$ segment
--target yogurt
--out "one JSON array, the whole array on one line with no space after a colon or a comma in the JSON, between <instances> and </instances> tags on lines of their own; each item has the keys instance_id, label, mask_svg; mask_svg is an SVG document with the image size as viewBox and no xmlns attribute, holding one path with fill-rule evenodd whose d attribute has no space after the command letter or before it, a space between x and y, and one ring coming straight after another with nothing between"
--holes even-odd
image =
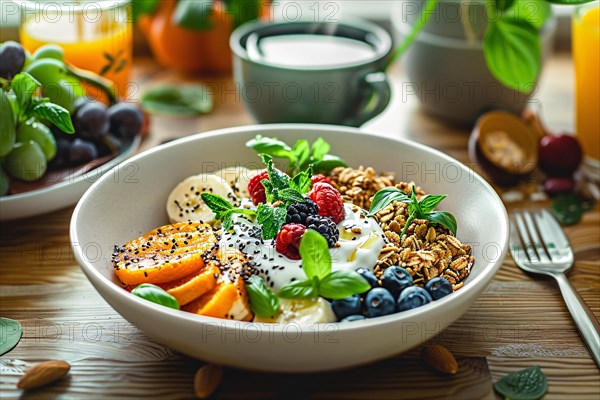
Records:
<instances>
[{"instance_id":1,"label":"yogurt","mask_svg":"<svg viewBox=\"0 0 600 400\"><path fill-rule=\"evenodd\" d=\"M246 217L238 214L234 220L233 232L222 233L219 244L221 249L237 249L246 255L252 265L270 288L277 292L284 286L294 281L307 279L302 268L302 260L292 260L276 251L274 240L262 241L259 236L261 228ZM379 253L384 245L384 233L375 220L365 215L360 208L350 205L345 205L345 219L338 224L340 235L338 246L329 249L332 261L332 270L355 270L361 267L372 270L378 260Z\"/></svg>"}]
</instances>

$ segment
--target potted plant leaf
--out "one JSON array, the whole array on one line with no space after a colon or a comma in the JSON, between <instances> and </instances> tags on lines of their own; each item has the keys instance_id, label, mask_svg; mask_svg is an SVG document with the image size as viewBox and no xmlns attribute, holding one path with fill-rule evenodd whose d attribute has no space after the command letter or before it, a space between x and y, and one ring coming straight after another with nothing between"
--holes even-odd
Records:
<instances>
[{"instance_id":1,"label":"potted plant leaf","mask_svg":"<svg viewBox=\"0 0 600 400\"><path fill-rule=\"evenodd\" d=\"M265 0L132 0L133 16L146 38L154 56L161 65L188 73L198 72L221 73L230 71L232 62L229 47L229 37L233 29L245 22L266 16L269 12L269 1Z\"/></svg>"},{"instance_id":2,"label":"potted plant leaf","mask_svg":"<svg viewBox=\"0 0 600 400\"><path fill-rule=\"evenodd\" d=\"M592 0L407 0L400 3L392 22L401 39L401 43L390 59L388 67L407 50L406 65L409 81L403 84L403 97L414 95L418 97L425 111L462 124L471 124L480 114L493 108L499 108L518 113L522 112L530 98L535 92L544 57L551 49L551 37L555 23L551 13L551 3L564 4L582 4Z\"/></svg>"}]
</instances>

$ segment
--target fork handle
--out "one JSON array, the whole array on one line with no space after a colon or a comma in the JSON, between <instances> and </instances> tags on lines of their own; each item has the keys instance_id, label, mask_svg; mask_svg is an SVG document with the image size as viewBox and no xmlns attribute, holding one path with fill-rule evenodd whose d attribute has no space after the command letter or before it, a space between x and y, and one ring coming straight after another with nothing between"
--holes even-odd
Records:
<instances>
[{"instance_id":1,"label":"fork handle","mask_svg":"<svg viewBox=\"0 0 600 400\"><path fill-rule=\"evenodd\" d=\"M600 324L591 310L570 283L565 274L552 274L557 281L565 302L597 366L600 368Z\"/></svg>"}]
</instances>

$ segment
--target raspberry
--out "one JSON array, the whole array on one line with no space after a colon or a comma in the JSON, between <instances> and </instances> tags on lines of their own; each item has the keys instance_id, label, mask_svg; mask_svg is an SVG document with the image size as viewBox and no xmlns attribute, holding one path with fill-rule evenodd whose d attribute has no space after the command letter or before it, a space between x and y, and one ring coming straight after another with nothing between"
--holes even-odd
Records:
<instances>
[{"instance_id":1,"label":"raspberry","mask_svg":"<svg viewBox=\"0 0 600 400\"><path fill-rule=\"evenodd\" d=\"M327 183L331 185L332 184L329 178L326 176L322 174L316 174L318 175L313 175L311 178L312 185L313 185L319 182L323 182Z\"/></svg>"},{"instance_id":2,"label":"raspberry","mask_svg":"<svg viewBox=\"0 0 600 400\"><path fill-rule=\"evenodd\" d=\"M275 245L276 251L294 260L298 260L301 258L299 254L299 247L301 239L307 228L304 225L292 223L283 225L276 237L276 243Z\"/></svg>"},{"instance_id":3,"label":"raspberry","mask_svg":"<svg viewBox=\"0 0 600 400\"><path fill-rule=\"evenodd\" d=\"M291 204L287 209L286 223L295 223L299 224L306 225L306 218L310 215L318 215L318 208L316 204L309 198L305 198L305 202L299 202Z\"/></svg>"},{"instance_id":4,"label":"raspberry","mask_svg":"<svg viewBox=\"0 0 600 400\"><path fill-rule=\"evenodd\" d=\"M330 184L323 182L316 182L309 193L311 199L318 205L318 213L322 216L331 217L336 224L342 221L345 217L345 212L343 202L340 193Z\"/></svg>"},{"instance_id":5,"label":"raspberry","mask_svg":"<svg viewBox=\"0 0 600 400\"><path fill-rule=\"evenodd\" d=\"M320 233L327 241L329 247L333 247L339 239L339 232L336 223L330 218L317 215L312 215L307 217L307 228L312 229Z\"/></svg>"},{"instance_id":6,"label":"raspberry","mask_svg":"<svg viewBox=\"0 0 600 400\"><path fill-rule=\"evenodd\" d=\"M256 205L266 202L266 198L265 189L261 181L264 179L268 179L268 173L265 169L252 177L249 181L248 186L248 190L253 204Z\"/></svg>"}]
</instances>

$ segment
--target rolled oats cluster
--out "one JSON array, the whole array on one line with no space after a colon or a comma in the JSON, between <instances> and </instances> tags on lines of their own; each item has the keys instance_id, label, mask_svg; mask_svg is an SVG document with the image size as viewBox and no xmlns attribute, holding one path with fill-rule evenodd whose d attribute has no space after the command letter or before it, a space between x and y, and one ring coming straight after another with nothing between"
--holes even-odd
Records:
<instances>
[{"instance_id":1,"label":"rolled oats cluster","mask_svg":"<svg viewBox=\"0 0 600 400\"><path fill-rule=\"evenodd\" d=\"M397 265L403 267L412 275L414 285L423 286L431 279L438 276L445 277L452 285L454 291L463 287L463 281L469 274L474 263L471 246L462 243L444 226L431 226L428 220L414 219L407 229L405 236L401 239L400 234L409 216L408 203L394 202L374 215L385 234L387 243L380 252L379 259L373 271L379 279L387 267ZM370 208L372 198L377 191L392 185L408 194L414 185L417 196L422 196L426 193L414 184L405 182L395 183L394 173L384 173L380 175L372 168L337 168L332 171L330 178L342 195L344 200L355 204L366 210Z\"/></svg>"}]
</instances>

